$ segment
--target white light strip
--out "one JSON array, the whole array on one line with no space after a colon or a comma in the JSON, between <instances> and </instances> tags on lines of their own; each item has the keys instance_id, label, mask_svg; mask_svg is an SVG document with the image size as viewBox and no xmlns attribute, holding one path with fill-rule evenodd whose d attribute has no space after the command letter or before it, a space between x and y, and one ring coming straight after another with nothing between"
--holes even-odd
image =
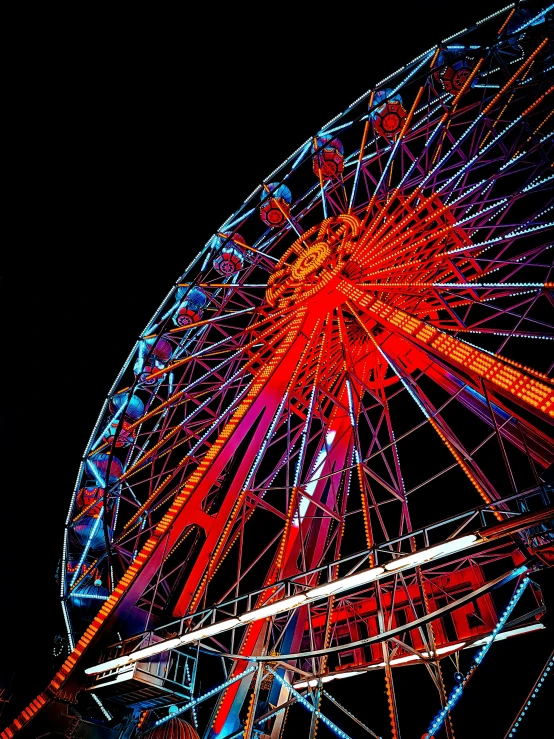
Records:
<instances>
[{"instance_id":1,"label":"white light strip","mask_svg":"<svg viewBox=\"0 0 554 739\"><path fill-rule=\"evenodd\" d=\"M220 633L233 628L240 623L238 618L232 618L188 633L179 638L180 644L185 644Z\"/></svg>"},{"instance_id":2,"label":"white light strip","mask_svg":"<svg viewBox=\"0 0 554 739\"><path fill-rule=\"evenodd\" d=\"M394 658L390 660L390 665L394 666L395 665L404 664L421 660L420 656L412 654L404 657ZM466 642L463 642L441 647L436 650L437 655L447 654L462 648L465 646ZM434 654L424 651L420 653L422 658L432 658ZM381 667L385 667L385 662L381 662L376 666Z\"/></svg>"},{"instance_id":3,"label":"white light strip","mask_svg":"<svg viewBox=\"0 0 554 739\"><path fill-rule=\"evenodd\" d=\"M461 35L467 31L469 29L465 28L456 33L444 39L443 39L441 43L444 43L457 37Z\"/></svg>"},{"instance_id":4,"label":"white light strip","mask_svg":"<svg viewBox=\"0 0 554 739\"><path fill-rule=\"evenodd\" d=\"M543 624L538 623L527 626L514 629L497 634L494 640L495 642L533 631L546 628ZM466 648L471 648L485 645L492 640L492 634L468 645Z\"/></svg>"},{"instance_id":5,"label":"white light strip","mask_svg":"<svg viewBox=\"0 0 554 739\"><path fill-rule=\"evenodd\" d=\"M181 644L181 638L174 638L166 641L162 641L131 653L94 666L85 670L85 674L95 674L112 670L154 655L171 649Z\"/></svg>"},{"instance_id":6,"label":"white light strip","mask_svg":"<svg viewBox=\"0 0 554 739\"><path fill-rule=\"evenodd\" d=\"M336 673L295 683L293 687L297 689L309 687L316 687L319 681L323 684L334 680L348 678L362 674L368 670L357 670L340 673ZM470 644L463 642L447 645L436 650L436 655L443 655L451 653L460 649L467 649L482 646L492 640L492 634ZM495 642L525 633L546 628L543 624L537 623L498 634L495 638ZM406 656L390 659L390 665L392 666L422 661L419 655L412 654ZM421 657L426 658L432 658L433 654L423 650ZM386 666L384 661L377 664L376 666L381 668ZM376 667L371 665L367 666L371 668Z\"/></svg>"},{"instance_id":7,"label":"white light strip","mask_svg":"<svg viewBox=\"0 0 554 739\"><path fill-rule=\"evenodd\" d=\"M332 594L374 581L386 571L383 567L376 567L369 570L365 570L350 576L319 586L308 591L306 594L309 599L313 599Z\"/></svg>"},{"instance_id":8,"label":"white light strip","mask_svg":"<svg viewBox=\"0 0 554 739\"><path fill-rule=\"evenodd\" d=\"M133 666L129 666L124 670L118 671L113 679L102 683L95 688L98 689L114 684L123 682L133 678L135 671Z\"/></svg>"},{"instance_id":9,"label":"white light strip","mask_svg":"<svg viewBox=\"0 0 554 739\"><path fill-rule=\"evenodd\" d=\"M479 543L478 537L474 534L470 534L394 560L381 567L370 568L311 589L305 593L292 596L253 610L234 618L199 628L180 637L157 643L131 653L85 669L85 674L92 675L108 671L148 657L234 628L239 625L262 619L294 608L305 602L330 595L372 582L391 571L395 572L445 556Z\"/></svg>"},{"instance_id":10,"label":"white light strip","mask_svg":"<svg viewBox=\"0 0 554 739\"><path fill-rule=\"evenodd\" d=\"M326 675L320 678L311 679L308 681L300 681L292 686L297 689L317 686L319 679L323 685L323 683L331 682L336 679L343 679L348 678L362 674L367 671L363 670L358 670L354 671L350 671L342 673L337 673Z\"/></svg>"},{"instance_id":11,"label":"white light strip","mask_svg":"<svg viewBox=\"0 0 554 739\"><path fill-rule=\"evenodd\" d=\"M455 540L449 541L425 550L418 551L406 556L392 561L384 565L385 571L396 571L420 564L448 554L462 550L476 543L478 537L474 534L470 534Z\"/></svg>"},{"instance_id":12,"label":"white light strip","mask_svg":"<svg viewBox=\"0 0 554 739\"><path fill-rule=\"evenodd\" d=\"M121 657L112 659L100 664L85 669L85 674L91 675L109 671L125 665L131 663L130 655L126 655Z\"/></svg>"},{"instance_id":13,"label":"white light strip","mask_svg":"<svg viewBox=\"0 0 554 739\"><path fill-rule=\"evenodd\" d=\"M172 639L154 644L139 650L132 653L132 657L133 661L137 661L171 649L179 645L181 642L180 638L172 638Z\"/></svg>"},{"instance_id":14,"label":"white light strip","mask_svg":"<svg viewBox=\"0 0 554 739\"><path fill-rule=\"evenodd\" d=\"M240 616L239 619L241 623L247 623L265 618L270 616L295 607L308 599L306 594L299 594L294 596L284 599L246 613Z\"/></svg>"}]
</instances>

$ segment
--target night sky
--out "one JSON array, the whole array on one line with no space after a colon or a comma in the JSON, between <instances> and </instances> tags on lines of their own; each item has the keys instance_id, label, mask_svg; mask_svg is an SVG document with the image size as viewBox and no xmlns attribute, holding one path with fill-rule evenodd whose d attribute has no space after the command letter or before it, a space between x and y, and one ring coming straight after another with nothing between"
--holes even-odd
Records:
<instances>
[{"instance_id":1,"label":"night sky","mask_svg":"<svg viewBox=\"0 0 554 739\"><path fill-rule=\"evenodd\" d=\"M259 5L238 18L233 5L222 11L213 6L188 19L156 9L153 16L110 17L78 18L70 33L56 32L39 53L22 33L22 49L36 60L27 71L24 90L30 117L13 114L26 126L17 185L22 196L22 216L11 248L20 265L5 277L12 299L6 301L4 314L14 318L9 351L4 350L4 391L10 408L3 420L5 478L1 550L2 581L0 685L14 696L0 717L0 729L44 688L52 675L53 637L64 632L55 574L61 551L64 520L83 451L109 388L138 335L187 264L219 226L290 153L373 84L442 39L504 6L500 1L337 4L316 7L299 20L293 4ZM454 713L457 739L502 736L531 686L554 641L550 631L499 644L472 689L483 694L478 716L464 715L463 701ZM548 739L545 696L541 697L518 736ZM554 614L553 573L543 571L536 579L544 585L547 605ZM419 737L426 727L419 722L404 726L406 738ZM360 25L373 29L360 37Z\"/></svg>"}]
</instances>

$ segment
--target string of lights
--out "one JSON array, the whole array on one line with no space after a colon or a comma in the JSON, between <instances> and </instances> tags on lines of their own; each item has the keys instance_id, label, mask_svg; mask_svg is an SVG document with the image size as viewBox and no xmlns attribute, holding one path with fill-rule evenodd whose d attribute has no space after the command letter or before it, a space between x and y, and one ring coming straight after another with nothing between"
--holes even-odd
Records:
<instances>
[{"instance_id":1,"label":"string of lights","mask_svg":"<svg viewBox=\"0 0 554 739\"><path fill-rule=\"evenodd\" d=\"M505 735L504 739L509 739L515 736L525 716L532 706L532 702L538 695L540 690L543 686L550 672L554 670L554 650L548 658L545 665L541 671L527 698L510 727Z\"/></svg>"},{"instance_id":2,"label":"string of lights","mask_svg":"<svg viewBox=\"0 0 554 739\"><path fill-rule=\"evenodd\" d=\"M299 703L313 713L341 739L351 739L348 734L341 729L329 719L301 694L293 688L293 686L275 671L272 668L268 667L268 671L276 678L279 683L289 691L296 698Z\"/></svg>"},{"instance_id":3,"label":"string of lights","mask_svg":"<svg viewBox=\"0 0 554 739\"><path fill-rule=\"evenodd\" d=\"M491 639L485 644L481 648L474 657L469 670L458 685L452 690L446 703L439 713L435 717L429 726L427 733L424 735L425 739L433 739L436 733L442 725L447 715L453 708L459 700L466 685L471 678L491 647L495 638L501 630L518 602L530 581L528 577L524 577L521 583L517 588L497 623L491 635ZM521 573L526 572L526 566L521 566Z\"/></svg>"}]
</instances>

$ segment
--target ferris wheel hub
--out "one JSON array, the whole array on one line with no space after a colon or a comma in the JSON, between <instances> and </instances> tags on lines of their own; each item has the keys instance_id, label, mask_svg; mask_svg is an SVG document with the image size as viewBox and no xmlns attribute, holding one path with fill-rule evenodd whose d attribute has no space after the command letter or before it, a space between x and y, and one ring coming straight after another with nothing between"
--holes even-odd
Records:
<instances>
[{"instance_id":1,"label":"ferris wheel hub","mask_svg":"<svg viewBox=\"0 0 554 739\"><path fill-rule=\"evenodd\" d=\"M342 214L326 219L309 229L297 239L282 256L268 282L268 288L266 292L266 300L270 305L283 307L297 303L310 297L328 284L331 279L341 273L354 249L357 237L361 229L361 223L356 216L349 214Z\"/></svg>"},{"instance_id":2,"label":"ferris wheel hub","mask_svg":"<svg viewBox=\"0 0 554 739\"><path fill-rule=\"evenodd\" d=\"M301 281L306 277L321 267L330 254L329 246L323 241L319 241L308 247L305 252L292 266L291 275L294 280Z\"/></svg>"}]
</instances>

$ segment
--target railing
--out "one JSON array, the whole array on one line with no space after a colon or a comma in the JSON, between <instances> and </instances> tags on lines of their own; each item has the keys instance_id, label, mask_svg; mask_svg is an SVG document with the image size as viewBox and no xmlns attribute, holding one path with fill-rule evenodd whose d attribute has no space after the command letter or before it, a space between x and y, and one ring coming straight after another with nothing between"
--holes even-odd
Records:
<instances>
[{"instance_id":1,"label":"railing","mask_svg":"<svg viewBox=\"0 0 554 739\"><path fill-rule=\"evenodd\" d=\"M541 518L542 514L546 514L546 520L554 520L554 510L549 510L553 493L549 486L541 485L473 508L461 513L379 544L374 547L318 567L208 608L185 616L151 631L143 632L108 647L102 656L102 662L122 656L164 640L175 638L177 647L178 637L191 630L209 626L221 618L234 617L238 614L252 610L262 595L270 592L275 599L285 598L306 591L317 579L319 584L330 582L335 578L336 568L340 565L343 577L356 572L364 567L381 565L411 553L414 543L417 550L472 532L491 533L483 542L526 528L540 539L547 535L554 541L551 527L541 528L533 525L534 517ZM499 523L494 515L500 512L505 520ZM506 506L511 503L517 510L511 510ZM344 567L351 567L347 572Z\"/></svg>"},{"instance_id":2,"label":"railing","mask_svg":"<svg viewBox=\"0 0 554 739\"><path fill-rule=\"evenodd\" d=\"M173 686L180 692L192 696L195 683L197 664L197 658L191 654L177 650L170 650L135 663L132 667L136 676L137 673L163 680L165 688ZM149 634L133 637L125 642L132 641L135 648L143 648L160 642L160 638L151 632ZM113 668L99 674L97 680L104 682L125 672L125 668ZM120 649L121 643L112 647L110 651L110 658L126 653Z\"/></svg>"}]
</instances>

